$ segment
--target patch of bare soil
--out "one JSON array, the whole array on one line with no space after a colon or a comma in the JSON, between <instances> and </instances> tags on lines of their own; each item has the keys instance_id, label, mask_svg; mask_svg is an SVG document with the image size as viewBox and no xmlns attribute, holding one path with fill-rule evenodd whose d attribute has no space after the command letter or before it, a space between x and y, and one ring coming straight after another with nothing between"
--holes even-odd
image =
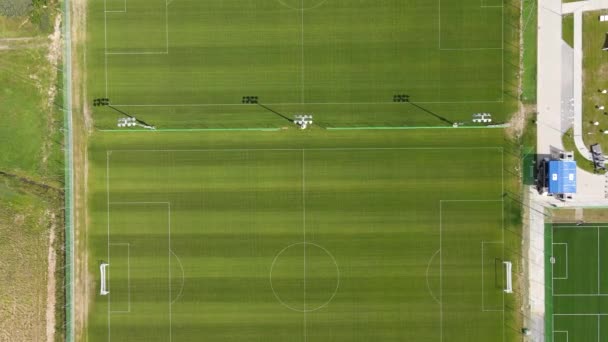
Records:
<instances>
[{"instance_id":1,"label":"patch of bare soil","mask_svg":"<svg viewBox=\"0 0 608 342\"><path fill-rule=\"evenodd\" d=\"M45 111L47 114L48 127L54 130L55 126L50 123L54 122L54 114L53 103L57 94L57 89L56 85L57 77L57 70L62 53L61 52L62 43L61 34L61 24L62 16L58 14L55 17L54 28L53 33L48 36L49 44L47 58L50 68L50 75L49 82L46 88L47 101L45 104ZM50 138L54 135L54 131L49 131L42 148L42 163L43 167L46 167L51 149L54 141Z\"/></svg>"},{"instance_id":2,"label":"patch of bare soil","mask_svg":"<svg viewBox=\"0 0 608 342\"><path fill-rule=\"evenodd\" d=\"M73 59L73 66L72 70L74 85L73 99L76 103L77 107L82 111L85 127L89 133L93 126L92 114L88 105L86 87L87 82L86 63L86 21L87 5L86 0L74 0L72 3L73 18L72 25L72 31L73 51L76 58ZM82 62L79 57L82 53Z\"/></svg>"},{"instance_id":3,"label":"patch of bare soil","mask_svg":"<svg viewBox=\"0 0 608 342\"><path fill-rule=\"evenodd\" d=\"M56 278L55 276L57 259L54 245L55 247L56 218L55 214L47 212L50 222L48 249L47 281L47 295L46 318L46 341L50 342L54 342L56 319L55 315L56 297Z\"/></svg>"}]
</instances>

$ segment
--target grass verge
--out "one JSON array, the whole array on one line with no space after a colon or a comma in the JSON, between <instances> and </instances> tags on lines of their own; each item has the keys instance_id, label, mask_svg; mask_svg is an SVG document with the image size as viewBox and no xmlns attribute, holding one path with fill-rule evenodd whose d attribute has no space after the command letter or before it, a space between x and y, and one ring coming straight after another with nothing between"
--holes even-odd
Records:
<instances>
[{"instance_id":1,"label":"grass verge","mask_svg":"<svg viewBox=\"0 0 608 342\"><path fill-rule=\"evenodd\" d=\"M522 26L523 44L523 71L522 80L521 101L529 104L536 103L537 89L536 81L537 77L537 0L523 0L522 4L523 28Z\"/></svg>"}]
</instances>

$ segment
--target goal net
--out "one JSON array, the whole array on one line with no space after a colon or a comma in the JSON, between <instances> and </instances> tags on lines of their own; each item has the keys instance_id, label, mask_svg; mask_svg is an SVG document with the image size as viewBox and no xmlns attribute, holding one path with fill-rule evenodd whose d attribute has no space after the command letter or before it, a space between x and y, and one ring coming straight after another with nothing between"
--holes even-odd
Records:
<instances>
[{"instance_id":1,"label":"goal net","mask_svg":"<svg viewBox=\"0 0 608 342\"><path fill-rule=\"evenodd\" d=\"M102 295L106 295L110 292L107 290L106 273L106 269L109 264L107 263L103 263L100 265L101 281L101 285L100 294Z\"/></svg>"}]
</instances>

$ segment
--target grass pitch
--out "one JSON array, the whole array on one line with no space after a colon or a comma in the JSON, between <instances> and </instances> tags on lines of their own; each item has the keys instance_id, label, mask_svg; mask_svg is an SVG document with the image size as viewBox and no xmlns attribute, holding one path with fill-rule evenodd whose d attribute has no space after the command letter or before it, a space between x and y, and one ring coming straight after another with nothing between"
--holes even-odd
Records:
<instances>
[{"instance_id":1,"label":"grass pitch","mask_svg":"<svg viewBox=\"0 0 608 342\"><path fill-rule=\"evenodd\" d=\"M295 113L314 113L316 121L323 126L443 126L458 121L470 122L472 113L491 112L496 123L505 122L516 107L515 75L519 59L517 27L519 23L518 3L512 6L500 0L419 1L281 0L226 1L168 0L104 0L90 4L89 74L91 98L109 98L115 110L105 107L94 108L97 125L103 128L114 128L120 110L160 128L227 127L278 127L288 125L281 115L291 119ZM242 103L245 96L257 96L262 106ZM394 103L393 97L400 94L408 95L411 103Z\"/></svg>"},{"instance_id":2,"label":"grass pitch","mask_svg":"<svg viewBox=\"0 0 608 342\"><path fill-rule=\"evenodd\" d=\"M503 139L498 130L423 131L414 133L336 132L313 130L308 132L176 134L98 134L91 149L91 224L88 235L91 252L91 271L99 285L99 262L109 262L109 296L95 295L87 330L88 341L373 341L504 341L514 336L507 323L502 260L506 259L504 219Z\"/></svg>"},{"instance_id":3,"label":"grass pitch","mask_svg":"<svg viewBox=\"0 0 608 342\"><path fill-rule=\"evenodd\" d=\"M604 261L608 256L608 233L606 224L590 224L579 226L572 224L554 224L552 230L552 246L551 255L554 259L551 269L552 275L551 293L554 312L550 322L553 332L549 339L556 342L579 341L604 341L608 335L608 322L606 306L607 305L608 283L603 280L603 275L608 272L608 267Z\"/></svg>"}]
</instances>

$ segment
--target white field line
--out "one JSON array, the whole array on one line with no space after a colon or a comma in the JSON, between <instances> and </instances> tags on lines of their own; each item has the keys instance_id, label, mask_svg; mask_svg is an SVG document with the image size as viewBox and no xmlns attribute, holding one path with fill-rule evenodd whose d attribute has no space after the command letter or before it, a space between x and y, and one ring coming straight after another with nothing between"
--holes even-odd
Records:
<instances>
[{"instance_id":1,"label":"white field line","mask_svg":"<svg viewBox=\"0 0 608 342\"><path fill-rule=\"evenodd\" d=\"M504 6L502 5L485 5L485 1L484 0L480 0L480 7L483 8L501 8Z\"/></svg>"},{"instance_id":2,"label":"white field line","mask_svg":"<svg viewBox=\"0 0 608 342\"><path fill-rule=\"evenodd\" d=\"M108 97L107 86L108 81L107 70L107 56L110 55L169 55L169 35L168 12L168 0L165 0L165 43L166 47L165 51L144 51L140 52L124 51L118 51L108 52L107 45L107 13L127 13L127 0L124 1L124 11L112 10L107 11L107 0L104 0L104 35L105 45L104 49L105 59L106 86L106 97Z\"/></svg>"},{"instance_id":3,"label":"white field line","mask_svg":"<svg viewBox=\"0 0 608 342\"><path fill-rule=\"evenodd\" d=\"M480 8L502 8L501 19L501 38L502 42L501 47L484 47L462 48L443 48L441 44L441 27L442 29L441 20L441 0L438 0L438 37L439 35L438 42L439 40L438 48L440 51L459 50L465 51L470 50L503 50L503 56L504 54L504 5L483 5L484 1L481 0ZM504 55L503 57L503 63L504 61ZM504 68L504 62L503 65Z\"/></svg>"},{"instance_id":4,"label":"white field line","mask_svg":"<svg viewBox=\"0 0 608 342\"><path fill-rule=\"evenodd\" d=\"M126 13L127 11L127 0L124 0L123 9L124 10L105 10L106 13ZM108 0L104 0L104 2L106 1Z\"/></svg>"},{"instance_id":5,"label":"white field line","mask_svg":"<svg viewBox=\"0 0 608 342\"><path fill-rule=\"evenodd\" d=\"M505 218L504 199L501 202L501 212L502 246L503 246L502 251L502 257L504 262L505 258ZM505 304L505 296L506 294L503 290L502 295L503 302L502 313L502 321L503 319L502 332L503 342L505 342L506 338L506 332L505 325L506 327ZM504 150L501 154L501 194L505 194L504 177ZM505 280L506 282L506 275Z\"/></svg>"},{"instance_id":6,"label":"white field line","mask_svg":"<svg viewBox=\"0 0 608 342\"><path fill-rule=\"evenodd\" d=\"M108 95L108 70L107 63L108 65L107 50L107 2L108 1L104 0L104 64L105 86L105 96L107 99Z\"/></svg>"},{"instance_id":7,"label":"white field line","mask_svg":"<svg viewBox=\"0 0 608 342\"><path fill-rule=\"evenodd\" d=\"M169 27L168 20L169 22L168 11L168 0L165 0L165 29L166 48L166 52L168 55L169 51Z\"/></svg>"},{"instance_id":8,"label":"white field line","mask_svg":"<svg viewBox=\"0 0 608 342\"><path fill-rule=\"evenodd\" d=\"M109 203L112 205L135 205L154 204L163 204L167 205L171 202L159 202L133 201L128 201L122 202L120 201L116 202L114 201Z\"/></svg>"},{"instance_id":9,"label":"white field line","mask_svg":"<svg viewBox=\"0 0 608 342\"><path fill-rule=\"evenodd\" d=\"M569 340L568 331L555 331L554 329L554 336L557 333L565 333L566 335L566 342L570 341Z\"/></svg>"},{"instance_id":10,"label":"white field line","mask_svg":"<svg viewBox=\"0 0 608 342\"><path fill-rule=\"evenodd\" d=\"M564 314L552 314L555 316L608 316L608 313L598 313L590 314L592 313L586 314L578 314L570 313L566 313Z\"/></svg>"},{"instance_id":11,"label":"white field line","mask_svg":"<svg viewBox=\"0 0 608 342\"><path fill-rule=\"evenodd\" d=\"M561 226L553 226L553 229L558 229L567 228L572 229L570 228L582 229L586 229L595 228L593 229L600 228L608 228L608 226L563 226L559 225Z\"/></svg>"},{"instance_id":12,"label":"white field line","mask_svg":"<svg viewBox=\"0 0 608 342\"><path fill-rule=\"evenodd\" d=\"M598 226L597 231L597 281L597 293L600 294L601 292L601 270L600 265L601 267L600 240L600 230Z\"/></svg>"},{"instance_id":13,"label":"white field line","mask_svg":"<svg viewBox=\"0 0 608 342\"><path fill-rule=\"evenodd\" d=\"M182 283L179 291L177 295L173 300L172 298L172 304L176 302L181 296L184 288L185 280L185 274L182 262L181 261L181 260L173 250L171 248L171 252L176 259L181 270Z\"/></svg>"},{"instance_id":14,"label":"white field line","mask_svg":"<svg viewBox=\"0 0 608 342\"><path fill-rule=\"evenodd\" d=\"M168 259L168 278L169 298L168 302L169 308L169 341L172 342L172 286L171 281L172 283L171 270L171 252L172 254L171 245L171 204L169 203L167 204L168 214Z\"/></svg>"},{"instance_id":15,"label":"white field line","mask_svg":"<svg viewBox=\"0 0 608 342\"><path fill-rule=\"evenodd\" d=\"M504 0L503 1L503 5L498 5L494 6L484 5L484 0L481 0L480 8L501 8L501 47L484 47L462 48L442 48L441 43L441 0L438 0L438 13L439 11L438 20L438 37L438 49L441 51L448 51L452 50L457 51L464 51L471 50L469 51L492 50L501 50L501 99L499 102L504 102L504 37L504 18L505 14L504 5Z\"/></svg>"},{"instance_id":16,"label":"white field line","mask_svg":"<svg viewBox=\"0 0 608 342\"><path fill-rule=\"evenodd\" d=\"M134 149L108 150L108 151L113 153L124 152L244 152L267 151L360 151L403 150L495 150L493 149L503 151L503 147L385 147L387 148L379 147L355 147L353 148L277 148L245 149L241 148L211 149ZM445 200L454 202L461 201L503 201L500 199L496 200Z\"/></svg>"},{"instance_id":17,"label":"white field line","mask_svg":"<svg viewBox=\"0 0 608 342\"><path fill-rule=\"evenodd\" d=\"M438 49L441 50L441 0L438 0L438 13L439 11L438 18Z\"/></svg>"},{"instance_id":18,"label":"white field line","mask_svg":"<svg viewBox=\"0 0 608 342\"><path fill-rule=\"evenodd\" d=\"M142 52L106 52L106 55L165 55L169 54L167 52L151 51L144 51Z\"/></svg>"},{"instance_id":19,"label":"white field line","mask_svg":"<svg viewBox=\"0 0 608 342\"><path fill-rule=\"evenodd\" d=\"M301 70L301 96L300 100L302 104L305 102L305 63L304 40L304 0L302 0L301 3L301 11L300 9L301 15Z\"/></svg>"},{"instance_id":20,"label":"white field line","mask_svg":"<svg viewBox=\"0 0 608 342\"><path fill-rule=\"evenodd\" d=\"M111 151L106 151L106 186L107 208L107 253L108 263L110 263L110 198L109 183L110 173L109 163ZM108 335L108 341L112 340L111 339L111 313L110 315L111 307L111 303L110 298L111 294L110 283L111 285L110 276L110 268L108 268L107 273L108 290L107 311ZM105 0L104 5L105 7Z\"/></svg>"},{"instance_id":21,"label":"white field line","mask_svg":"<svg viewBox=\"0 0 608 342\"><path fill-rule=\"evenodd\" d=\"M440 301L434 294L429 283L429 271L433 261L436 255L439 254L440 250L438 249L431 257L428 262L425 274L427 288L431 297L432 297L434 301L441 305Z\"/></svg>"},{"instance_id":22,"label":"white field line","mask_svg":"<svg viewBox=\"0 0 608 342\"><path fill-rule=\"evenodd\" d=\"M127 246L127 294L128 300L127 304L128 304L127 310L116 311L112 310L110 314L125 313L130 313L131 309L130 290L130 243L110 243L111 246ZM109 281L108 280L108 285L109 285ZM109 290L109 286L108 287Z\"/></svg>"},{"instance_id":23,"label":"white field line","mask_svg":"<svg viewBox=\"0 0 608 342\"><path fill-rule=\"evenodd\" d=\"M501 45L502 49L501 58L501 100L504 100L504 63L505 65L504 56L504 42L505 38L504 33L504 24L505 26L504 19L504 9L501 5ZM503 1L503 6L504 4L504 0Z\"/></svg>"},{"instance_id":24,"label":"white field line","mask_svg":"<svg viewBox=\"0 0 608 342\"><path fill-rule=\"evenodd\" d=\"M113 150L107 150L107 185L106 183L108 198L108 244L109 242L109 207L110 203L109 196L109 154L116 152L240 152L263 151L302 151L304 156L304 151L337 151L394 150L482 150L486 149L491 150L500 150L504 165L504 147L478 147L404 147L382 148L323 148L293 149L287 148L283 149L279 148L273 149L186 149L182 150L174 149L153 149L147 150L135 149ZM440 292L439 296L440 314L440 340L443 341L443 299L442 254L441 250L442 242L442 202L503 202L503 226L504 224L504 199L467 199L465 200L440 200L440 213L439 218L440 228L439 247L440 263ZM170 248L170 202L111 202L115 204L167 204L169 208L169 246ZM170 331L171 329L171 298L169 301ZM503 254L504 252L504 228L503 230ZM501 181L504 190L504 179ZM504 178L504 169L501 174ZM504 319L504 307L503 309L503 321ZM303 188L305 186L303 177ZM109 254L109 243L108 245L108 256ZM109 311L108 313L108 324L109 322ZM504 304L504 294L503 296L503 306ZM169 253L172 252L169 247ZM169 278L169 287L171 286ZM108 330L110 331L109 323Z\"/></svg>"},{"instance_id":25,"label":"white field line","mask_svg":"<svg viewBox=\"0 0 608 342\"><path fill-rule=\"evenodd\" d=\"M554 265L552 265L553 271L553 279L568 279L569 270L568 259L568 243L553 243L553 245L563 245L565 246L566 254L566 273L565 277L555 277ZM554 256L554 253L552 253L552 256Z\"/></svg>"},{"instance_id":26,"label":"white field line","mask_svg":"<svg viewBox=\"0 0 608 342\"><path fill-rule=\"evenodd\" d=\"M305 188L306 184L305 169L305 151L302 151L302 210L303 242L303 249L304 253L303 258L303 318L303 329L304 341L306 342L307 338L307 315L306 292L306 195ZM303 1L302 4L303 7Z\"/></svg>"},{"instance_id":27,"label":"white field line","mask_svg":"<svg viewBox=\"0 0 608 342\"><path fill-rule=\"evenodd\" d=\"M443 203L440 199L439 206L440 211L439 216L440 225L439 238L439 250L440 260L439 264L440 268L439 272L440 294L439 293L440 300L439 304L440 308L440 342L443 342L443 291L442 260L442 229L443 231L442 224L442 207Z\"/></svg>"},{"instance_id":28,"label":"white field line","mask_svg":"<svg viewBox=\"0 0 608 342\"><path fill-rule=\"evenodd\" d=\"M600 331L601 327L600 316L597 316L597 330L598 342L600 342L601 330Z\"/></svg>"},{"instance_id":29,"label":"white field line","mask_svg":"<svg viewBox=\"0 0 608 342\"><path fill-rule=\"evenodd\" d=\"M475 51L494 50L503 50L503 47L475 47L471 48L442 48L439 50L444 51Z\"/></svg>"},{"instance_id":30,"label":"white field line","mask_svg":"<svg viewBox=\"0 0 608 342\"><path fill-rule=\"evenodd\" d=\"M484 296L485 292L484 275L484 245L487 244L503 244L503 251L504 249L504 243L500 241L481 241L481 273L482 277L481 283L482 289L481 294L482 300L481 302L482 312L500 312L504 311L504 302L503 304L503 308L501 309L486 309L485 306L485 300ZM503 258L504 260L504 256L503 254Z\"/></svg>"},{"instance_id":31,"label":"white field line","mask_svg":"<svg viewBox=\"0 0 608 342\"><path fill-rule=\"evenodd\" d=\"M443 342L443 288L442 255L442 207L444 202L502 202L502 226L503 259L504 257L504 199L495 200L497 199L473 199L469 200L439 200L439 220L440 232L439 236L440 244L439 252L440 256L440 321L440 342ZM505 338L505 312L504 308L505 304L504 293L503 291L503 309L497 311L502 311L503 320L502 333L502 338L503 342L504 342ZM504 193L504 179L502 181L502 188ZM504 178L504 167L502 174ZM503 154L503 163L504 161L504 152ZM492 310L484 310L487 311L494 311Z\"/></svg>"},{"instance_id":32,"label":"white field line","mask_svg":"<svg viewBox=\"0 0 608 342\"><path fill-rule=\"evenodd\" d=\"M148 205L152 204L167 205L168 219L167 223L168 227L168 266L169 312L169 341L172 341L172 310L171 275L171 255L173 252L171 249L171 203L159 201L157 202L147 201L122 201L110 202L109 193L109 157L112 151L108 150L107 152L106 173L107 208L108 228L107 226L108 241L108 264L110 259L110 220L109 222L110 214L110 205ZM110 323L110 313L124 313L126 312L114 311L110 311L110 292L108 295L108 341L110 341L111 330ZM130 252L128 249L128 286L129 290L128 294L129 302L129 313L130 311L130 261L129 256ZM110 284L109 271L108 267L108 285ZM111 243L114 244L124 244L122 243Z\"/></svg>"},{"instance_id":33,"label":"white field line","mask_svg":"<svg viewBox=\"0 0 608 342\"><path fill-rule=\"evenodd\" d=\"M552 296L557 297L604 297L608 296L608 294L604 294L600 293L601 294L594 293L590 293L584 294L580 293L578 294L555 294Z\"/></svg>"},{"instance_id":34,"label":"white field line","mask_svg":"<svg viewBox=\"0 0 608 342\"><path fill-rule=\"evenodd\" d=\"M194 103L186 104L182 103L164 104L113 104L113 106L120 107L211 107L234 106L252 106L251 104L235 103ZM403 106L405 103L400 103L385 101L372 101L370 102L286 102L264 103L265 105L274 106L303 105L301 104L310 105L386 105ZM478 104L499 103L503 103L503 100L472 100L470 101L417 101L416 104Z\"/></svg>"}]
</instances>

